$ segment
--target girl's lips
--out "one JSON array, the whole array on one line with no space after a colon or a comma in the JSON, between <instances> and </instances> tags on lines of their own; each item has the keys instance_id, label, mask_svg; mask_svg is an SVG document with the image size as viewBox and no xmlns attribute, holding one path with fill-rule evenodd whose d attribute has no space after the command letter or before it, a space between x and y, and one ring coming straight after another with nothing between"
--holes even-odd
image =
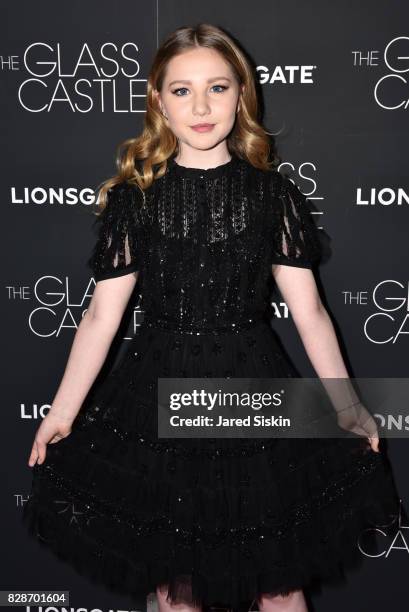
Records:
<instances>
[{"instance_id":1,"label":"girl's lips","mask_svg":"<svg viewBox=\"0 0 409 612\"><path fill-rule=\"evenodd\" d=\"M206 132L210 131L214 128L214 124L204 124L206 125L191 126L192 129L198 132Z\"/></svg>"}]
</instances>

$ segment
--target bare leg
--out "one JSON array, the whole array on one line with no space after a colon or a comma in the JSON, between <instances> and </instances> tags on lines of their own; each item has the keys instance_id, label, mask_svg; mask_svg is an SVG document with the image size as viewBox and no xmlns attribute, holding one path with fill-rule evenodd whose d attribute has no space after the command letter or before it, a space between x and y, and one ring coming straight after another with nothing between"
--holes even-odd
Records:
<instances>
[{"instance_id":1,"label":"bare leg","mask_svg":"<svg viewBox=\"0 0 409 612\"><path fill-rule=\"evenodd\" d=\"M270 596L266 594L261 595L258 599L259 611L262 612L308 612L306 601L302 590L296 590L298 591L293 591L287 595Z\"/></svg>"},{"instance_id":2,"label":"bare leg","mask_svg":"<svg viewBox=\"0 0 409 612\"><path fill-rule=\"evenodd\" d=\"M201 605L200 607L196 607L191 603L187 600L172 604L166 600L167 594L168 585L159 585L156 590L159 612L201 612L202 610Z\"/></svg>"}]
</instances>

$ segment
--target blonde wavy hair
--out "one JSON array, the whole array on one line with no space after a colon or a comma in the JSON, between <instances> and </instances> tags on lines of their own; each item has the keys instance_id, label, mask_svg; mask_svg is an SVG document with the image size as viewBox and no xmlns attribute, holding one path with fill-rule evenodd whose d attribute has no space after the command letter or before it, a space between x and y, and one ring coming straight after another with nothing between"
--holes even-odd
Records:
<instances>
[{"instance_id":1,"label":"blonde wavy hair","mask_svg":"<svg viewBox=\"0 0 409 612\"><path fill-rule=\"evenodd\" d=\"M240 108L236 115L236 121L227 138L227 145L230 152L247 161L254 166L263 170L268 170L278 163L267 131L263 128L259 119L259 108L256 89L255 74L250 61L237 43L222 28L206 23L201 23L191 27L186 26L178 28L167 37L157 51L153 61L147 83L146 108L143 130L139 136L125 140L118 147L116 157L117 175L105 181L99 189L97 215L105 208L108 190L117 184L127 182L135 185L143 191L166 172L168 158L178 151L178 140L167 124L159 107L154 91L162 91L167 65L172 58L189 50L199 47L206 47L219 52L230 66L239 86L245 85L240 95Z\"/></svg>"}]
</instances>

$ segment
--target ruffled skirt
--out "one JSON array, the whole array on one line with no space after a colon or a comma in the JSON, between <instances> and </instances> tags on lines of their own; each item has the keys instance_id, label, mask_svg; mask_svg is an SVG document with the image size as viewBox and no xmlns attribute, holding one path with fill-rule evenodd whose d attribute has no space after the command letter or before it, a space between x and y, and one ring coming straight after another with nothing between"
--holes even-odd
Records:
<instances>
[{"instance_id":1,"label":"ruffled skirt","mask_svg":"<svg viewBox=\"0 0 409 612\"><path fill-rule=\"evenodd\" d=\"M203 606L220 605L233 608L252 602L263 593L284 594L329 579L343 578L345 569L358 566L363 559L357 542L364 529L377 526L386 530L396 528L400 502L385 455L372 451L365 438L311 439L166 439L157 437L157 377L290 377L296 375L268 324L262 323L239 333L187 335L141 325L117 369L99 386L88 407L80 412L68 437L47 446L46 462L33 467L32 491L22 513L30 534L91 580L140 601L160 585L167 585L170 602L188 601Z\"/></svg>"}]
</instances>

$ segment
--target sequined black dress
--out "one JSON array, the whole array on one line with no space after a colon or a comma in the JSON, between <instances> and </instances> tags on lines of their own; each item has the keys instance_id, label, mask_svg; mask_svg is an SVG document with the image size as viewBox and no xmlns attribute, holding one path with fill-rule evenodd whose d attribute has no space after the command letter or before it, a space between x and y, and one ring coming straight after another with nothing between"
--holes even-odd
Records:
<instances>
[{"instance_id":1,"label":"sequined black dress","mask_svg":"<svg viewBox=\"0 0 409 612\"><path fill-rule=\"evenodd\" d=\"M159 439L157 435L157 377L286 377L298 375L278 344L277 336L270 325L271 263L310 268L320 260L320 240L303 195L295 184L276 171L264 172L233 155L231 161L207 170L182 167L170 158L166 171L144 194L134 186L123 184L111 190L90 262L96 282L138 271L145 317L119 365L97 390L91 406L79 414L68 437L47 447L46 462L34 465L32 492L24 507L24 518L32 535L88 577L111 588L141 598L161 584L169 583L172 601L190 594L193 601L237 607L263 593L278 593L307 586L314 580L343 574L341 569L361 557L356 540L366 525L390 523L397 515L399 502L385 457L369 449L365 438L349 439ZM67 510L68 503L76 507L75 521Z\"/></svg>"}]
</instances>

